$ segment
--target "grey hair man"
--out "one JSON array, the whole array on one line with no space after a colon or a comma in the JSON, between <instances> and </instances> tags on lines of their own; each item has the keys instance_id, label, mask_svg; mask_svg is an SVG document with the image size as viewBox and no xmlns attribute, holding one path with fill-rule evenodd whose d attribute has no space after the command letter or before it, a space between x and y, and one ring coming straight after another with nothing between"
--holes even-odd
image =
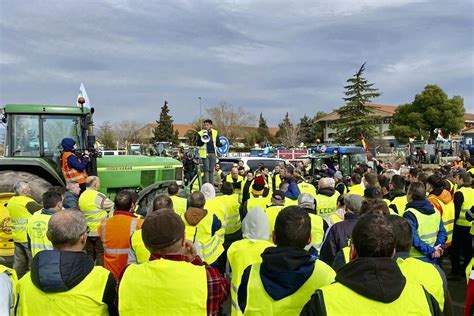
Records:
<instances>
[{"instance_id":1,"label":"grey hair man","mask_svg":"<svg viewBox=\"0 0 474 316\"><path fill-rule=\"evenodd\" d=\"M313 195L309 193L305 192L299 195L298 200L298 206L307 211L310 217L311 221L311 228L312 238L311 245L319 252L326 232L329 227L328 223L320 216L316 214L316 201Z\"/></svg>"},{"instance_id":2,"label":"grey hair man","mask_svg":"<svg viewBox=\"0 0 474 316\"><path fill-rule=\"evenodd\" d=\"M17 303L18 313L23 315L40 314L47 310L52 314L63 314L67 311L72 314L80 314L86 311L92 314L103 314L118 315L114 302L116 298L115 288L116 282L112 274L104 268L99 266L94 266L94 262L82 251L86 243L88 230L86 221L80 212L67 210L53 214L49 222L47 236L53 244L54 250L45 250L37 254L32 261L31 272L27 274L19 281L18 286L19 299ZM87 295L87 300L78 301L73 298L81 295Z\"/></svg>"},{"instance_id":3,"label":"grey hair man","mask_svg":"<svg viewBox=\"0 0 474 316\"><path fill-rule=\"evenodd\" d=\"M66 183L66 187L65 198L63 207L66 209L74 208L78 208L78 200L81 190L81 189L79 185L76 181L72 180L67 180Z\"/></svg>"},{"instance_id":4,"label":"grey hair man","mask_svg":"<svg viewBox=\"0 0 474 316\"><path fill-rule=\"evenodd\" d=\"M14 252L14 263L13 267L17 273L19 279L29 270L31 262L31 252L29 248L26 229L27 223L32 214L43 207L39 204L31 197L32 191L30 183L23 181L18 181L14 186L15 195L8 201L7 208L9 212L11 220L12 232L15 249Z\"/></svg>"}]
</instances>

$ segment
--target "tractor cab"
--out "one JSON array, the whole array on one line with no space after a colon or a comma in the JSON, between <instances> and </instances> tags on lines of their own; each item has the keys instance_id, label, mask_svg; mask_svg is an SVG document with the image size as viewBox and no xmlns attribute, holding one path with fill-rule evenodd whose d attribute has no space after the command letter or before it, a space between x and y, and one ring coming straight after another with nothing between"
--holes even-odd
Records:
<instances>
[{"instance_id":1,"label":"tractor cab","mask_svg":"<svg viewBox=\"0 0 474 316\"><path fill-rule=\"evenodd\" d=\"M85 108L66 106L49 106L22 104L8 104L2 110L2 122L7 125L5 140L5 152L4 156L12 159L4 159L3 163L7 164L12 161L16 164L24 164L41 165L46 168L43 172L48 180L55 185L61 185L63 182L61 176L60 158L62 149L61 142L63 138L68 137L74 139L79 147L83 149L94 147L88 142L89 128L92 124L92 112L89 108ZM31 172L28 167L24 166L25 171ZM93 143L93 136L89 141Z\"/></svg>"},{"instance_id":2,"label":"tractor cab","mask_svg":"<svg viewBox=\"0 0 474 316\"><path fill-rule=\"evenodd\" d=\"M367 163L367 155L364 149L365 148L352 146L328 146L322 145L309 149L309 156L304 158L310 159L311 163L310 175L314 177L333 174L338 169L345 176L349 176L352 174L353 170L358 164Z\"/></svg>"}]
</instances>

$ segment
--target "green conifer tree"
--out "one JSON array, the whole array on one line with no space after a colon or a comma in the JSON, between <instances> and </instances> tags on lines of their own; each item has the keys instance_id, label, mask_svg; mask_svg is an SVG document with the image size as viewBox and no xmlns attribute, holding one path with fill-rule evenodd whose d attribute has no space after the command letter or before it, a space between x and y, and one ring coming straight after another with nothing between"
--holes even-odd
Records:
<instances>
[{"instance_id":1,"label":"green conifer tree","mask_svg":"<svg viewBox=\"0 0 474 316\"><path fill-rule=\"evenodd\" d=\"M373 88L374 83L369 83L363 76L365 69L365 62L359 69L353 77L347 80L348 84L344 88L346 97L342 99L347 103L336 111L340 117L335 125L337 132L336 141L342 144L358 143L362 135L367 139L374 138L378 133L378 127L381 117L374 115L372 109L368 104L372 99L381 95L377 89Z\"/></svg>"},{"instance_id":2,"label":"green conifer tree","mask_svg":"<svg viewBox=\"0 0 474 316\"><path fill-rule=\"evenodd\" d=\"M264 114L260 113L258 129L257 130L257 142L266 142L270 141L270 135L268 126L266 121L263 117L263 115Z\"/></svg>"},{"instance_id":3,"label":"green conifer tree","mask_svg":"<svg viewBox=\"0 0 474 316\"><path fill-rule=\"evenodd\" d=\"M178 137L174 130L172 117L169 113L168 101L165 101L161 109L160 118L157 122L158 126L154 129L154 133L153 142L171 142L176 146L179 142Z\"/></svg>"}]
</instances>

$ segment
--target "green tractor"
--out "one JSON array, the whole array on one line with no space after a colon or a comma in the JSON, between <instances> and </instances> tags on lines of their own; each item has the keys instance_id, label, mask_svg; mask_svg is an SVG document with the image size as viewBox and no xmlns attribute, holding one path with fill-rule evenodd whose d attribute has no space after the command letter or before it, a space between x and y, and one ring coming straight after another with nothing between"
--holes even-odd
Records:
<instances>
[{"instance_id":1,"label":"green tractor","mask_svg":"<svg viewBox=\"0 0 474 316\"><path fill-rule=\"evenodd\" d=\"M23 104L9 104L0 110L3 115L1 119L3 123L7 125L5 136L5 152L4 157L0 157L0 193L13 192L13 185L18 181L28 181L32 186L34 200L41 201L42 193L50 186L64 186L65 182L62 174L60 161L61 153L61 140L67 136L74 139L82 151L88 150L92 155L88 175L97 175L101 181L101 192L113 199L118 191L125 189L136 191L139 196L138 203L142 209L149 209L155 196L165 191L170 182L176 181L181 184L182 178L182 162L171 158L153 157L136 155L124 156L102 156L94 147L96 141L93 132L93 117L94 109L82 107Z\"/></svg>"}]
</instances>

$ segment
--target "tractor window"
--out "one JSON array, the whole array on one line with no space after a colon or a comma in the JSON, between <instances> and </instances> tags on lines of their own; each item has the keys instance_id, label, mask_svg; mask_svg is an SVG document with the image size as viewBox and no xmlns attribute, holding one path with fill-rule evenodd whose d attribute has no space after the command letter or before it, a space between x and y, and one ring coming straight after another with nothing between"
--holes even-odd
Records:
<instances>
[{"instance_id":1,"label":"tractor window","mask_svg":"<svg viewBox=\"0 0 474 316\"><path fill-rule=\"evenodd\" d=\"M40 137L39 120L39 116L35 115L16 115L12 117L12 133L13 137L12 141L13 155L15 156L36 157L40 157Z\"/></svg>"},{"instance_id":2,"label":"tractor window","mask_svg":"<svg viewBox=\"0 0 474 316\"><path fill-rule=\"evenodd\" d=\"M340 164L339 169L342 173L344 175L350 175L352 170L351 171L349 157L348 155L342 155L340 158Z\"/></svg>"},{"instance_id":3,"label":"tractor window","mask_svg":"<svg viewBox=\"0 0 474 316\"><path fill-rule=\"evenodd\" d=\"M67 137L74 139L79 147L81 143L80 140L81 131L80 124L80 117L62 116L44 116L43 119L43 129L44 139L43 143L45 156L48 157L59 157L61 149L61 143L62 139Z\"/></svg>"}]
</instances>

